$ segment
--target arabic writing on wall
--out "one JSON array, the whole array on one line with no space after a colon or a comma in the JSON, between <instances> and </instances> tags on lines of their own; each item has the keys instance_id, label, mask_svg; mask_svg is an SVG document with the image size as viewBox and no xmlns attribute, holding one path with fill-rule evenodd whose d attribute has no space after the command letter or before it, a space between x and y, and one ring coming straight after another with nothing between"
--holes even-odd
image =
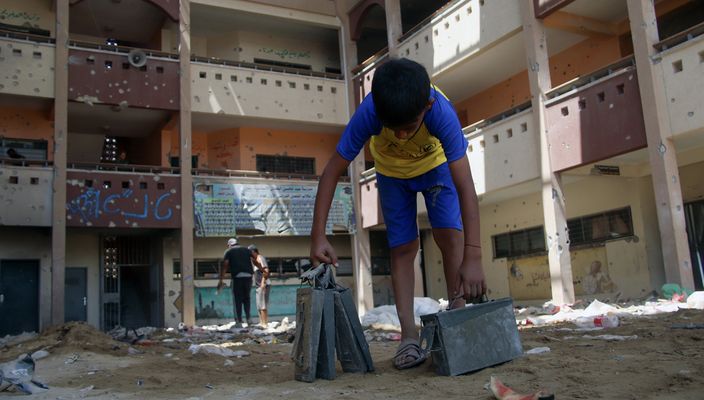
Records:
<instances>
[{"instance_id":1,"label":"arabic writing on wall","mask_svg":"<svg viewBox=\"0 0 704 400\"><path fill-rule=\"evenodd\" d=\"M286 49L276 49L267 47L263 47L258 50L260 53L276 55L282 59L294 59L311 58L310 51L294 51Z\"/></svg>"},{"instance_id":2,"label":"arabic writing on wall","mask_svg":"<svg viewBox=\"0 0 704 400\"><path fill-rule=\"evenodd\" d=\"M158 221L169 221L174 215L174 211L165 201L174 194L170 190L157 196L146 193L142 195L136 195L132 189L124 189L118 193L104 193L99 189L89 187L82 193L69 201L66 206L67 212L67 220L77 216L81 223L87 225L92 225L104 216L122 217L111 221L111 226L122 225L122 221L128 222L133 221L133 225L140 221L151 219Z\"/></svg>"}]
</instances>

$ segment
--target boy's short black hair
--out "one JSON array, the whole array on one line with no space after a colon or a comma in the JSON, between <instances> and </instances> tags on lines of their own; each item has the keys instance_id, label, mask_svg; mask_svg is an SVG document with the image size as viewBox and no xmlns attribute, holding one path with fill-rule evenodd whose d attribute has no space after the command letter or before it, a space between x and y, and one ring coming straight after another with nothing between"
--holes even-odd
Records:
<instances>
[{"instance_id":1,"label":"boy's short black hair","mask_svg":"<svg viewBox=\"0 0 704 400\"><path fill-rule=\"evenodd\" d=\"M393 59L383 64L375 71L372 83L372 94L377 116L384 126L398 126L414 121L427 105L430 95L430 79L424 67L418 63L404 58L400 59Z\"/></svg>"}]
</instances>

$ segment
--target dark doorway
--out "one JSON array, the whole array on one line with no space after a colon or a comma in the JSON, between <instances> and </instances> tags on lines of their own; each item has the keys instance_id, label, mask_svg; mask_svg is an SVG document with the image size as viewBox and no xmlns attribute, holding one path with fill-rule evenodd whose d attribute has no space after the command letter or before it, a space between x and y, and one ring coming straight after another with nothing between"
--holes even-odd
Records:
<instances>
[{"instance_id":1,"label":"dark doorway","mask_svg":"<svg viewBox=\"0 0 704 400\"><path fill-rule=\"evenodd\" d=\"M121 289L120 298L120 319L123 326L129 328L137 328L152 325L150 301L150 288L151 284L149 266L145 265L143 266L122 266L120 269L120 285Z\"/></svg>"},{"instance_id":2,"label":"dark doorway","mask_svg":"<svg viewBox=\"0 0 704 400\"><path fill-rule=\"evenodd\" d=\"M65 295L64 303L65 321L87 321L87 269L84 267L67 267L65 271Z\"/></svg>"},{"instance_id":3,"label":"dark doorway","mask_svg":"<svg viewBox=\"0 0 704 400\"><path fill-rule=\"evenodd\" d=\"M1 260L0 265L0 336L25 332L36 332L39 328L39 260Z\"/></svg>"},{"instance_id":4,"label":"dark doorway","mask_svg":"<svg viewBox=\"0 0 704 400\"><path fill-rule=\"evenodd\" d=\"M696 202L685 204L686 227L687 231L692 265L694 282L696 290L704 290L704 200Z\"/></svg>"}]
</instances>

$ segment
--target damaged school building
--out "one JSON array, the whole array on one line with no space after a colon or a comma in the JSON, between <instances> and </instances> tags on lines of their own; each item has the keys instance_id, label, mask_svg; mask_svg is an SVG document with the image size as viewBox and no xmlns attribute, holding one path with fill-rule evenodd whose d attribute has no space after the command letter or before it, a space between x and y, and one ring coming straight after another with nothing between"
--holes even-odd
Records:
<instances>
[{"instance_id":1,"label":"damaged school building","mask_svg":"<svg viewBox=\"0 0 704 400\"><path fill-rule=\"evenodd\" d=\"M336 0L279 1L275 0L2 0L0 14L0 335L39 330L64 321L83 320L99 328L188 325L233 318L230 293L216 294L217 275L227 238L237 236L243 245L256 244L271 265L273 284L270 315L293 315L298 273L308 267L309 235L317 181L357 103L369 92L374 70L391 57L406 57L425 65L433 82L452 100L470 145L467 151L480 204L483 263L491 298L510 296L517 302L551 300L566 304L580 298L638 299L646 297L667 282L702 290L704 246L704 1L698 0ZM388 251L369 151L355 159L346 178L339 183L328 230L340 258L338 281L355 289L359 312L393 302ZM415 267L416 296L446 297L441 258L421 200L418 212L422 247Z\"/></svg>"}]
</instances>

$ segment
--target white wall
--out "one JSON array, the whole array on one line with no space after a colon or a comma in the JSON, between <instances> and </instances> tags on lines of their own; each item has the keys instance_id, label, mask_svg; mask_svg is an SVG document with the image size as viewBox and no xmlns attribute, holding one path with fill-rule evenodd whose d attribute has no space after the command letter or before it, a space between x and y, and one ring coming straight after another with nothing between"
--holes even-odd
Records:
<instances>
[{"instance_id":1,"label":"white wall","mask_svg":"<svg viewBox=\"0 0 704 400\"><path fill-rule=\"evenodd\" d=\"M38 44L33 42L2 38L0 42L0 87L0 93L48 98L54 98L54 69L55 48L53 44ZM2 12L2 6L0 6L0 12Z\"/></svg>"}]
</instances>

